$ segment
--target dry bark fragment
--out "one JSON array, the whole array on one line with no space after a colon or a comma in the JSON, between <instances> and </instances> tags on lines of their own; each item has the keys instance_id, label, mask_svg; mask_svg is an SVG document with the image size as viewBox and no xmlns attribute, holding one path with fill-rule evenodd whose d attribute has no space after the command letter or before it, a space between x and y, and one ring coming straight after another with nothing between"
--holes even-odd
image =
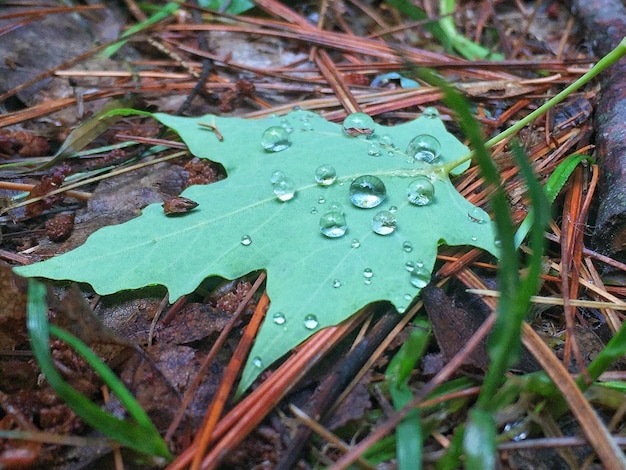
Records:
<instances>
[{"instance_id":1,"label":"dry bark fragment","mask_svg":"<svg viewBox=\"0 0 626 470\"><path fill-rule=\"evenodd\" d=\"M598 250L622 260L626 258L626 63L622 60L612 66L601 75L601 95L597 103L595 124L597 154L602 174L599 189L599 205L593 241ZM582 23L586 30L587 38L592 45L595 54L600 57L605 55L617 46L626 35L626 8L620 0L571 0L572 11Z\"/></svg>"}]
</instances>

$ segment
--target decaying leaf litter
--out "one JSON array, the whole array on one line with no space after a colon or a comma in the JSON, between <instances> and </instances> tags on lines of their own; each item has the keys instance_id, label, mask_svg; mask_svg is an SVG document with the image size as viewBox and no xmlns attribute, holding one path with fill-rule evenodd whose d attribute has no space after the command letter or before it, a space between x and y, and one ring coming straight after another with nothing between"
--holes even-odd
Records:
<instances>
[{"instance_id":1,"label":"decaying leaf litter","mask_svg":"<svg viewBox=\"0 0 626 470\"><path fill-rule=\"evenodd\" d=\"M121 96L131 90L137 93L144 106L155 106L160 111L175 112L195 82L188 73L191 67L197 76L201 65L198 57L207 57L213 61L211 76L205 87L204 95L194 99L186 114L196 116L211 113L221 115L232 113L239 116L269 116L274 113L284 116L296 103L303 109L316 110L328 119L340 121L351 111L362 110L374 116L382 124L395 124L419 116L426 106L435 105L450 129L454 129L450 111L441 105L439 91L424 84L418 88L402 88L402 80L413 74L405 63L410 62L436 67L441 74L457 81L464 93L475 98L476 114L489 134L505 126L507 122L525 114L571 81L585 70L585 56L577 56L575 47L581 45L567 35L537 37L536 33L530 35L552 50L548 57L538 55L530 41L514 30L508 30L507 15L519 19L520 11L504 11L490 17L487 8L475 10L459 10L456 19L459 26L464 27L466 15L479 14L478 30L501 31L494 43L512 59L522 59L530 57L535 65L524 63L523 70L536 67L548 72L546 77L529 77L522 71L512 75L511 68L517 65L513 61L497 67L484 63L473 63L471 68L463 60L405 46L411 42L424 47L427 38L413 37L406 30L385 36L385 41L377 39L356 39L345 32L350 29L343 18L357 15L354 34L364 35L373 31L384 33L384 25L390 28L403 18L387 7L367 11L371 16L361 15L357 6L346 4L344 10L338 11L333 3L322 17L326 19L320 28L328 30L321 34L310 24L309 12L294 12L275 2L259 2L274 18L286 20L287 24L274 24L252 18L241 24L222 23L213 17L199 28L191 22L186 24L179 16L176 24L162 25L150 34L152 41L160 42L163 47L158 49L161 56L156 56L156 49L150 49L151 69L139 73L140 82L133 82L129 72L116 73L109 67L103 67L100 72L91 70L82 74L64 67L57 71L62 78L72 74L77 92L73 98L43 96L22 110L17 109L0 117L0 121L5 125L20 123L24 127L19 134L11 128L7 132L3 152L12 157L31 142L38 142L37 133L47 136L46 143L55 141L40 130L50 125L48 119L41 116L78 100L88 106L95 99L105 96ZM26 262L65 251L79 243L74 238L84 239L86 235L80 233L82 220L93 228L99 225L98 219L108 218L101 225L120 222L138 214L139 208L151 202L168 199L178 193L185 185L184 178L207 171L206 181L214 181L227 175L216 165L198 170L199 162L188 162L185 170L181 170L183 163L171 166L164 163L155 170L136 170L153 179L140 181L135 187L139 203L130 196L128 206L115 207L121 205L109 195L111 186L118 185L124 195L125 186L137 181L136 172L129 177L119 176L111 179L108 188L97 188L89 203L93 208L78 213L76 231L62 247L48 243L40 244L37 233L25 237L21 232L26 228L35 228L59 209L74 210L78 206L69 199L53 201L56 205L48 206L39 218L27 219L17 210L12 212L15 222L6 215L3 244L3 255L13 263ZM194 379L191 374L183 376L168 375L165 356L177 364L198 364L188 368L199 368L199 360L206 352L212 340L204 340L203 333L180 343L177 350L162 343L159 335L167 336L163 331L179 328L176 324L202 324L202 312L220 319L220 312L235 310L251 284L236 283L217 290L209 304L195 302L194 298L188 299L189 304L180 314L186 321L177 321L176 313L166 314L166 326L154 326L157 342L148 351L158 348L159 352L155 354L157 367L164 378L152 379L154 383L163 383L167 389L167 381L177 389L172 393L184 394L186 385ZM545 133L542 122L537 122L533 130L522 132L521 137L538 174L545 179L566 156L576 151L589 152L589 122L573 116L574 126L559 116L577 115L575 106L566 104L554 118L545 120ZM140 291L125 300L120 298L102 299L96 308L103 309L107 304L116 306L116 313L102 316L116 331L136 331L131 340L144 345L148 340L147 332L151 331L150 318L157 310L165 293L156 291L155 295ZM470 287L483 287L483 283L492 284L494 259L484 255L478 260L478 252L458 249L444 249L439 251L439 278L445 280L451 275ZM575 244L565 237L561 247L567 251L571 246L578 247L577 259L586 261L573 264L581 274L581 284L586 290L579 295L605 300L612 300L611 295L621 295L620 286L604 287L596 270L602 266L590 263L593 253L581 251L582 243ZM149 146L153 137L162 139L154 144L161 144L170 136L158 135L154 122L127 119L118 122L94 146L135 141ZM256 437L245 444L241 454L236 454L231 465L252 466L251 460L243 460L244 453L269 452L272 461L281 460L281 448L286 430L273 419L274 427L264 424L255 430ZM495 149L494 154L500 167L517 218L521 219L526 211L523 187L503 148ZM96 166L116 165L121 161L140 154L145 148L119 146L105 150L110 153L98 158L68 160L77 173ZM489 189L482 186L476 168L472 168L464 175L454 180L457 189L474 204L488 208L486 201ZM563 324L562 309L537 310L534 324L557 344L562 337L559 332ZM227 432L229 420L237 419L243 409L235 407L229 416L218 423L215 428L211 455L217 455L222 450L237 447L231 436L240 432ZM536 410L530 413L520 404L521 409L515 408L514 418L502 423L503 430L521 434L526 431L529 418L541 424L549 417ZM619 327L620 317L614 312L609 314L607 322L599 322L592 312L582 310L577 328L586 332L592 331L583 326L591 322L600 326L595 332L605 334L605 341L611 335L606 324ZM557 275L562 268L557 263L560 256L556 245L545 265L552 261L551 271L546 268L544 293L559 292L560 282ZM283 367L272 375L270 379L296 377L304 368L297 355L314 353L315 347L327 347L312 340L290 361L296 364L296 371ZM185 448L184 441L192 436L203 409L202 404L194 403L197 411L187 423L178 434L179 451ZM573 227L574 233L585 234L580 229L581 215L588 208L567 202L562 220L574 220L580 224ZM205 374L214 387L205 385L204 403L211 399L222 375L218 361L213 363L210 374ZM270 399L265 412L257 408L246 416L247 423L237 423L233 429L240 424L253 428L274 405ZM371 372L385 371L385 363L379 361L377 367L367 374L365 383L379 400L385 396L375 392L376 380ZM451 437L455 422L449 416L439 423L437 438ZM534 16L550 23L550 15L561 15L566 22L567 10L552 6L553 10L538 10ZM196 41L199 29L206 29L212 46L208 52L200 50ZM510 466L525 457L511 446L500 454L502 458L508 458ZM441 453L432 441L427 440L424 457L426 461L436 459ZM374 418L366 416L364 407L352 422L375 427ZM258 51L251 53L271 61L246 65L245 51ZM298 37L322 48L315 50L311 61L307 62L309 45L295 42ZM305 396L320 375L313 375L297 393ZM584 170L577 170L581 173L569 191L572 199L574 188L584 189ZM94 210L95 200L104 201L108 199L110 206L100 215ZM356 319L367 317L367 310L377 320L381 305L368 309L353 321L352 328L356 326ZM214 338L224 323L223 319L217 322L215 328L205 327L209 338ZM70 108L65 117L58 117L66 122L75 122L76 108ZM568 463L582 457L571 455L573 451L563 451L560 456ZM201 285L200 298L215 290L215 285ZM579 342L584 357L590 354L586 348L603 346ZM332 328L321 331L327 340L333 334L337 337L342 336ZM590 86L580 97L592 98L598 91ZM427 380L428 375L418 375L412 384L413 388ZM277 401L287 390L286 386L273 394ZM575 27L552 20L562 30ZM572 62L564 63L563 58L584 59L581 63ZM532 8L528 7L527 24L532 25ZM127 373L133 375L132 361L126 361ZM225 343L233 351L236 335ZM134 38L129 46L142 44L143 38ZM407 320L417 309L417 304L414 309L409 309L403 320ZM559 226L553 225L552 230L555 236L560 236ZM81 86L81 80L95 88L86 90ZM272 54L278 44L283 50L282 54ZM374 78L378 78L377 87L367 86ZM347 441L350 436L344 428L340 433ZM30 246L38 247L31 253L22 254ZM8 174L6 179L15 182L18 176ZM468 29L465 33L468 37L479 32ZM57 178L65 178L63 170L57 170ZM17 346L9 342L3 349L13 349ZM228 357L231 353L224 349L218 354ZM332 452L326 457L317 455L317 459L334 458ZM188 459L193 447L181 455ZM40 454L34 449L31 453L36 460ZM390 71L395 71L402 75L384 75ZM230 51L221 51L220 47L230 46ZM54 152L45 150L34 157ZM164 174L160 181L153 173ZM235 37L243 38L245 42L235 42ZM144 57L136 63L145 65ZM179 336L192 335L188 330ZM122 181L119 185L113 182L117 178ZM467 403L460 403L461 408L468 407ZM408 333L405 328L399 339ZM11 336L8 341L20 341ZM442 334L435 334L439 342ZM422 365L418 370L424 371L426 366ZM620 378L616 371L612 378ZM482 35L485 44L488 36ZM173 54L174 49L182 59ZM18 157L18 164L25 165ZM219 37L226 38L220 44ZM587 198L594 193L590 189ZM578 286L570 294L578 292ZM319 441L310 441L316 446ZM415 25L409 32L417 30ZM21 180L19 184L30 184ZM427 356L431 362L435 357ZM433 342L432 351L437 349ZM298 395L292 395L293 402ZM546 432L547 427L539 425ZM267 442L274 442L268 448ZM263 41L259 37L270 38ZM454 288L449 293L454 296ZM175 367L179 374L181 368ZM396 322L399 316L394 315Z\"/></svg>"}]
</instances>

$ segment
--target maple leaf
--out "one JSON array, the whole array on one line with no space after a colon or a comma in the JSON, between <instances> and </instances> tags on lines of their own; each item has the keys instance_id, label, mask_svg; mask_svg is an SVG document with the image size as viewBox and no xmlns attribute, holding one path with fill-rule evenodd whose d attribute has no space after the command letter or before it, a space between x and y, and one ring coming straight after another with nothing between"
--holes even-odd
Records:
<instances>
[{"instance_id":1,"label":"maple leaf","mask_svg":"<svg viewBox=\"0 0 626 470\"><path fill-rule=\"evenodd\" d=\"M496 254L495 229L487 213L467 201L456 191L447 174L450 166L468 153L468 149L446 130L435 109L416 120L392 127L378 126L367 115L351 116L343 127L308 111L296 110L287 115L254 120L207 115L199 118L176 117L158 113L152 116L181 135L193 155L222 163L229 177L207 186L191 186L182 195L198 203L198 207L179 217L166 217L160 204L147 206L140 217L120 225L101 228L78 249L33 265L15 268L20 275L89 282L100 295L157 284L167 286L171 301L191 292L206 278L214 275L233 280L256 270L267 270L267 291L272 303L252 350L239 389L246 389L260 372L321 328L337 324L370 302L388 299L401 313L429 280L439 245L472 245ZM418 135L434 137L441 146L432 165L413 158L403 150L419 151L414 138ZM425 200L417 189L426 190Z\"/></svg>"}]
</instances>

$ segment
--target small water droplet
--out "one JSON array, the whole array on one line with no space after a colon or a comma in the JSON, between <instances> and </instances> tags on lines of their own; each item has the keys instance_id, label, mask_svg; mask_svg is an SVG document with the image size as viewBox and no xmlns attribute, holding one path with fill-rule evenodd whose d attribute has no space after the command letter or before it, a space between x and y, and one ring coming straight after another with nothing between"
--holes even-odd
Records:
<instances>
[{"instance_id":1,"label":"small water droplet","mask_svg":"<svg viewBox=\"0 0 626 470\"><path fill-rule=\"evenodd\" d=\"M304 325L306 329L312 330L318 327L319 323L319 322L316 316L312 314L309 314L304 317Z\"/></svg>"},{"instance_id":2,"label":"small water droplet","mask_svg":"<svg viewBox=\"0 0 626 470\"><path fill-rule=\"evenodd\" d=\"M299 105L296 105L292 106L292 111L296 111L297 112L302 111L302 107Z\"/></svg>"},{"instance_id":3,"label":"small water droplet","mask_svg":"<svg viewBox=\"0 0 626 470\"><path fill-rule=\"evenodd\" d=\"M410 281L413 286L421 289L427 285L430 281L431 274L425 267L416 265L413 270L410 274Z\"/></svg>"},{"instance_id":4,"label":"small water droplet","mask_svg":"<svg viewBox=\"0 0 626 470\"><path fill-rule=\"evenodd\" d=\"M347 135L355 137L362 135L367 136L373 134L375 125L374 121L371 117L364 113L359 112L357 113L352 113L345 118L343 122L343 130Z\"/></svg>"},{"instance_id":5,"label":"small water droplet","mask_svg":"<svg viewBox=\"0 0 626 470\"><path fill-rule=\"evenodd\" d=\"M431 119L439 118L440 114L437 108L433 107L426 107L423 111L422 116L426 118Z\"/></svg>"},{"instance_id":6,"label":"small water droplet","mask_svg":"<svg viewBox=\"0 0 626 470\"><path fill-rule=\"evenodd\" d=\"M408 301L411 301L413 297L412 295L407 293L408 294L404 294L403 298Z\"/></svg>"},{"instance_id":7,"label":"small water droplet","mask_svg":"<svg viewBox=\"0 0 626 470\"><path fill-rule=\"evenodd\" d=\"M396 218L394 214L388 211L380 211L373 217L372 222L372 230L376 233L380 235L388 235L394 232L397 226L397 222Z\"/></svg>"},{"instance_id":8,"label":"small water droplet","mask_svg":"<svg viewBox=\"0 0 626 470\"><path fill-rule=\"evenodd\" d=\"M342 284L340 280L338 279L334 279L333 282L333 286L334 288L338 288L341 287Z\"/></svg>"},{"instance_id":9,"label":"small water droplet","mask_svg":"<svg viewBox=\"0 0 626 470\"><path fill-rule=\"evenodd\" d=\"M397 312L401 314L405 312L406 308L407 307L401 306L397 306L399 307L396 307Z\"/></svg>"},{"instance_id":10,"label":"small water droplet","mask_svg":"<svg viewBox=\"0 0 626 470\"><path fill-rule=\"evenodd\" d=\"M475 223L481 224L487 222L488 218L487 214L484 211L477 207L473 207L468 213L468 216L469 220Z\"/></svg>"},{"instance_id":11,"label":"small water droplet","mask_svg":"<svg viewBox=\"0 0 626 470\"><path fill-rule=\"evenodd\" d=\"M290 145L289 134L283 127L273 126L265 130L262 137L261 144L266 151L273 152L279 152L289 148Z\"/></svg>"},{"instance_id":12,"label":"small water droplet","mask_svg":"<svg viewBox=\"0 0 626 470\"><path fill-rule=\"evenodd\" d=\"M494 245L499 248L502 247L502 241L500 239L496 238L494 241Z\"/></svg>"},{"instance_id":13,"label":"small water droplet","mask_svg":"<svg viewBox=\"0 0 626 470\"><path fill-rule=\"evenodd\" d=\"M281 181L286 178L286 176L282 171L278 171L278 170L273 172L270 178L270 182L273 184L278 182Z\"/></svg>"},{"instance_id":14,"label":"small water droplet","mask_svg":"<svg viewBox=\"0 0 626 470\"><path fill-rule=\"evenodd\" d=\"M370 175L365 175L356 178L352 183L349 190L350 198L351 202L356 206L362 208L372 208L377 206L383 202L386 196L386 188L383 182L378 177Z\"/></svg>"},{"instance_id":15,"label":"small water droplet","mask_svg":"<svg viewBox=\"0 0 626 470\"><path fill-rule=\"evenodd\" d=\"M398 208L396 206L392 206L389 208L389 212L392 212L390 213L395 214L397 212Z\"/></svg>"},{"instance_id":16,"label":"small water droplet","mask_svg":"<svg viewBox=\"0 0 626 470\"><path fill-rule=\"evenodd\" d=\"M367 279L371 279L373 277L373 273L372 269L369 268L365 268L363 272L363 276Z\"/></svg>"},{"instance_id":17,"label":"small water droplet","mask_svg":"<svg viewBox=\"0 0 626 470\"><path fill-rule=\"evenodd\" d=\"M419 260L415 262L415 266L419 268L421 268L425 265L424 264L421 260Z\"/></svg>"},{"instance_id":18,"label":"small water droplet","mask_svg":"<svg viewBox=\"0 0 626 470\"><path fill-rule=\"evenodd\" d=\"M478 238L477 236L471 236L471 241L475 242L479 239Z\"/></svg>"},{"instance_id":19,"label":"small water droplet","mask_svg":"<svg viewBox=\"0 0 626 470\"><path fill-rule=\"evenodd\" d=\"M413 262L411 261L407 261L405 264L405 268L408 272L412 272L415 268L415 266Z\"/></svg>"},{"instance_id":20,"label":"small water droplet","mask_svg":"<svg viewBox=\"0 0 626 470\"><path fill-rule=\"evenodd\" d=\"M409 251L410 253L413 249L412 243L409 241L405 241L402 246L403 250L408 253Z\"/></svg>"},{"instance_id":21,"label":"small water droplet","mask_svg":"<svg viewBox=\"0 0 626 470\"><path fill-rule=\"evenodd\" d=\"M325 197L321 196L318 199L318 204L324 204L326 201Z\"/></svg>"},{"instance_id":22,"label":"small water droplet","mask_svg":"<svg viewBox=\"0 0 626 470\"><path fill-rule=\"evenodd\" d=\"M407 156L414 159L416 161L423 161L427 163L431 163L438 158L441 147L440 142L434 137L427 134L417 136L410 141L407 147L406 152Z\"/></svg>"},{"instance_id":23,"label":"small water droplet","mask_svg":"<svg viewBox=\"0 0 626 470\"><path fill-rule=\"evenodd\" d=\"M410 203L420 206L428 205L433 199L435 191L434 186L428 177L424 176L419 176L407 186L407 197Z\"/></svg>"},{"instance_id":24,"label":"small water droplet","mask_svg":"<svg viewBox=\"0 0 626 470\"><path fill-rule=\"evenodd\" d=\"M345 215L342 205L337 202L333 202L335 201L331 202L328 208L328 211L333 211L338 212Z\"/></svg>"},{"instance_id":25,"label":"small water droplet","mask_svg":"<svg viewBox=\"0 0 626 470\"><path fill-rule=\"evenodd\" d=\"M243 235L241 238L241 243L243 246L247 246L251 245L252 241L252 238L248 235Z\"/></svg>"},{"instance_id":26,"label":"small water droplet","mask_svg":"<svg viewBox=\"0 0 626 470\"><path fill-rule=\"evenodd\" d=\"M368 155L371 156L377 157L381 155L380 145L377 143L373 143L369 146L368 151Z\"/></svg>"},{"instance_id":27,"label":"small water droplet","mask_svg":"<svg viewBox=\"0 0 626 470\"><path fill-rule=\"evenodd\" d=\"M313 207L312 206L310 213L313 214L317 214L318 212L317 208Z\"/></svg>"},{"instance_id":28,"label":"small water droplet","mask_svg":"<svg viewBox=\"0 0 626 470\"><path fill-rule=\"evenodd\" d=\"M393 141L392 137L388 134L383 134L379 139L379 143L381 146L388 147L392 147L393 145Z\"/></svg>"},{"instance_id":29,"label":"small water droplet","mask_svg":"<svg viewBox=\"0 0 626 470\"><path fill-rule=\"evenodd\" d=\"M321 233L328 238L338 238L345 235L347 228L347 224L344 215L339 212L334 211L330 211L321 216L319 224Z\"/></svg>"},{"instance_id":30,"label":"small water droplet","mask_svg":"<svg viewBox=\"0 0 626 470\"><path fill-rule=\"evenodd\" d=\"M301 123L300 130L306 132L314 130L312 124L308 118L303 117L302 119L301 117Z\"/></svg>"},{"instance_id":31,"label":"small water droplet","mask_svg":"<svg viewBox=\"0 0 626 470\"><path fill-rule=\"evenodd\" d=\"M360 246L360 241L358 239L354 238L351 242L351 247L354 248L359 248Z\"/></svg>"},{"instance_id":32,"label":"small water droplet","mask_svg":"<svg viewBox=\"0 0 626 470\"><path fill-rule=\"evenodd\" d=\"M286 318L284 314L280 312L277 312L273 314L272 319L274 323L278 325L282 325L286 323Z\"/></svg>"},{"instance_id":33,"label":"small water droplet","mask_svg":"<svg viewBox=\"0 0 626 470\"><path fill-rule=\"evenodd\" d=\"M319 185L328 186L334 183L337 176L336 171L334 167L328 164L323 164L318 167L315 171L315 180Z\"/></svg>"},{"instance_id":34,"label":"small water droplet","mask_svg":"<svg viewBox=\"0 0 626 470\"><path fill-rule=\"evenodd\" d=\"M252 362L254 366L260 369L263 368L263 363L262 359L258 356L256 356L253 360Z\"/></svg>"},{"instance_id":35,"label":"small water droplet","mask_svg":"<svg viewBox=\"0 0 626 470\"><path fill-rule=\"evenodd\" d=\"M294 129L292 125L288 119L282 119L280 122L281 127L288 133L292 133Z\"/></svg>"},{"instance_id":36,"label":"small water droplet","mask_svg":"<svg viewBox=\"0 0 626 470\"><path fill-rule=\"evenodd\" d=\"M291 200L295 196L296 190L295 184L290 178L284 177L272 184L273 188L273 192L280 201L285 202Z\"/></svg>"}]
</instances>

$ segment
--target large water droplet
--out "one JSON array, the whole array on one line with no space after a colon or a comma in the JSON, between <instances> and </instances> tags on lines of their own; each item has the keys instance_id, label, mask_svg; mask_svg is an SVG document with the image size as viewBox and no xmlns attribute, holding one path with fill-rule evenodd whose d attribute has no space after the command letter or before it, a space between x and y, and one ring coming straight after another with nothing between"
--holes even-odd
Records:
<instances>
[{"instance_id":1,"label":"large water droplet","mask_svg":"<svg viewBox=\"0 0 626 470\"><path fill-rule=\"evenodd\" d=\"M280 312L277 312L273 314L272 319L274 323L278 325L282 325L286 323L286 318L284 314Z\"/></svg>"},{"instance_id":2,"label":"large water droplet","mask_svg":"<svg viewBox=\"0 0 626 470\"><path fill-rule=\"evenodd\" d=\"M284 177L280 179L272 184L273 188L273 192L280 201L285 202L291 200L295 195L296 191L296 187L294 182L290 178Z\"/></svg>"},{"instance_id":3,"label":"large water droplet","mask_svg":"<svg viewBox=\"0 0 626 470\"><path fill-rule=\"evenodd\" d=\"M423 111L422 116L429 119L434 119L439 118L440 114L436 107L426 107Z\"/></svg>"},{"instance_id":4,"label":"large water droplet","mask_svg":"<svg viewBox=\"0 0 626 470\"><path fill-rule=\"evenodd\" d=\"M351 240L351 247L354 248L359 248L360 246L361 245L359 240L355 238Z\"/></svg>"},{"instance_id":5,"label":"large water droplet","mask_svg":"<svg viewBox=\"0 0 626 470\"><path fill-rule=\"evenodd\" d=\"M335 211L328 211L320 219L319 226L320 224L320 230L323 235L330 238L339 238L346 234L347 226L345 217L342 213Z\"/></svg>"},{"instance_id":6,"label":"large water droplet","mask_svg":"<svg viewBox=\"0 0 626 470\"><path fill-rule=\"evenodd\" d=\"M410 203L420 206L428 205L433 199L435 191L434 186L428 177L424 176L419 176L407 186L407 197Z\"/></svg>"},{"instance_id":7,"label":"large water droplet","mask_svg":"<svg viewBox=\"0 0 626 470\"><path fill-rule=\"evenodd\" d=\"M243 235L241 238L241 243L243 246L247 246L251 245L252 241L252 238L248 235Z\"/></svg>"},{"instance_id":8,"label":"large water droplet","mask_svg":"<svg viewBox=\"0 0 626 470\"><path fill-rule=\"evenodd\" d=\"M283 127L273 126L265 130L262 137L261 144L266 151L273 152L279 152L289 148L290 145L289 134Z\"/></svg>"},{"instance_id":9,"label":"large water droplet","mask_svg":"<svg viewBox=\"0 0 626 470\"><path fill-rule=\"evenodd\" d=\"M364 113L359 112L348 115L343 122L343 129L346 134L350 136L357 136L361 135L368 136L374 133L374 129L375 125L374 121L371 117Z\"/></svg>"},{"instance_id":10,"label":"large water droplet","mask_svg":"<svg viewBox=\"0 0 626 470\"><path fill-rule=\"evenodd\" d=\"M413 286L421 289L427 285L430 282L431 274L425 267L416 265L414 269L410 272L410 281Z\"/></svg>"},{"instance_id":11,"label":"large water droplet","mask_svg":"<svg viewBox=\"0 0 626 470\"><path fill-rule=\"evenodd\" d=\"M409 158L412 158L416 161L423 161L427 163L432 163L439 155L441 149L441 145L437 139L431 135L423 134L425 135L420 135L412 139L407 146L406 153Z\"/></svg>"},{"instance_id":12,"label":"large water droplet","mask_svg":"<svg viewBox=\"0 0 626 470\"><path fill-rule=\"evenodd\" d=\"M263 368L263 363L262 359L258 356L256 356L252 361L253 365L258 368L261 369Z\"/></svg>"},{"instance_id":13,"label":"large water droplet","mask_svg":"<svg viewBox=\"0 0 626 470\"><path fill-rule=\"evenodd\" d=\"M380 235L388 235L394 232L397 226L397 222L396 218L394 214L388 211L380 211L373 217L372 222L372 230L376 233Z\"/></svg>"},{"instance_id":14,"label":"large water droplet","mask_svg":"<svg viewBox=\"0 0 626 470\"><path fill-rule=\"evenodd\" d=\"M413 249L412 243L409 241L405 241L402 246L403 250L408 253L409 251L410 253Z\"/></svg>"},{"instance_id":15,"label":"large water droplet","mask_svg":"<svg viewBox=\"0 0 626 470\"><path fill-rule=\"evenodd\" d=\"M383 202L386 196L386 189L384 184L378 177L370 175L365 175L356 178L352 183L349 190L350 198L351 202L356 206L362 208L372 208L377 206Z\"/></svg>"},{"instance_id":16,"label":"large water droplet","mask_svg":"<svg viewBox=\"0 0 626 470\"><path fill-rule=\"evenodd\" d=\"M481 224L486 222L488 221L488 217L486 213L478 207L474 207L468 212L468 216L469 220L475 223Z\"/></svg>"},{"instance_id":17,"label":"large water droplet","mask_svg":"<svg viewBox=\"0 0 626 470\"><path fill-rule=\"evenodd\" d=\"M304 325L306 329L312 330L318 327L319 323L319 322L316 316L312 314L309 314L304 317Z\"/></svg>"},{"instance_id":18,"label":"large water droplet","mask_svg":"<svg viewBox=\"0 0 626 470\"><path fill-rule=\"evenodd\" d=\"M327 186L333 184L335 181L337 176L336 171L334 167L328 164L323 164L318 167L315 171L315 178L316 182L320 185Z\"/></svg>"}]
</instances>

